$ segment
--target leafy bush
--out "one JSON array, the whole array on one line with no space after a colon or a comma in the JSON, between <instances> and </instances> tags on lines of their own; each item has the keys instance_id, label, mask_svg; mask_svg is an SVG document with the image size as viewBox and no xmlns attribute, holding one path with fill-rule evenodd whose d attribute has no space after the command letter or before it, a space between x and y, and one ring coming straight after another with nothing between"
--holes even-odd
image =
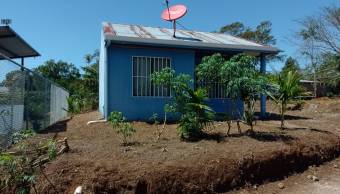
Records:
<instances>
[{"instance_id":1,"label":"leafy bush","mask_svg":"<svg viewBox=\"0 0 340 194\"><path fill-rule=\"evenodd\" d=\"M108 120L112 126L113 128L117 130L117 134L120 134L122 137L123 145L127 145L128 143L128 138L130 138L136 131L129 122L126 121L126 119L121 112L118 112L114 111L112 112L111 112L108 118Z\"/></svg>"},{"instance_id":2,"label":"leafy bush","mask_svg":"<svg viewBox=\"0 0 340 194\"><path fill-rule=\"evenodd\" d=\"M57 145L56 141L52 140L49 140L47 143L47 148L48 158L51 159L55 159L57 155Z\"/></svg>"},{"instance_id":3,"label":"leafy bush","mask_svg":"<svg viewBox=\"0 0 340 194\"><path fill-rule=\"evenodd\" d=\"M126 120L121 112L114 111L112 112L111 112L108 118L108 121L110 121L110 123L114 129L118 128L124 121L125 123L125 119Z\"/></svg>"},{"instance_id":4,"label":"leafy bush","mask_svg":"<svg viewBox=\"0 0 340 194\"><path fill-rule=\"evenodd\" d=\"M32 129L28 129L26 130L22 130L18 132L15 132L12 136L12 140L14 145L15 144L19 142L24 139L26 139L33 136L34 135L34 131Z\"/></svg>"},{"instance_id":5,"label":"leafy bush","mask_svg":"<svg viewBox=\"0 0 340 194\"><path fill-rule=\"evenodd\" d=\"M176 75L174 69L166 68L161 71L153 73L152 76L152 81L158 85L166 86L171 88L172 94L172 102L166 105L165 110L168 109L168 113L169 112L179 113L180 117L178 131L181 138L185 139L189 139L192 137L197 137L201 135L202 129L206 127L212 123L213 116L213 112L211 108L204 103L204 101L207 97L206 93L204 89L197 89L195 92L192 88L192 80L189 75L183 74Z\"/></svg>"},{"instance_id":6,"label":"leafy bush","mask_svg":"<svg viewBox=\"0 0 340 194\"><path fill-rule=\"evenodd\" d=\"M85 104L84 100L79 97L80 96L74 95L72 95L67 98L68 106L68 110L65 110L72 114L76 114L80 113L84 110Z\"/></svg>"},{"instance_id":7,"label":"leafy bush","mask_svg":"<svg viewBox=\"0 0 340 194\"><path fill-rule=\"evenodd\" d=\"M32 187L37 194L38 192L35 187L36 180L36 176L39 170L48 180L46 175L44 174L42 164L53 159L57 156L57 142L53 140L49 140L45 143L36 145L26 145L25 143L18 145L18 152L0 152L0 193L30 193ZM49 155L45 158L45 154Z\"/></svg>"},{"instance_id":8,"label":"leafy bush","mask_svg":"<svg viewBox=\"0 0 340 194\"><path fill-rule=\"evenodd\" d=\"M16 157L7 153L1 153L0 156L0 163L1 169L4 174L3 175L0 179L0 191L3 192L10 190L9 188L13 188L12 192L15 193L30 193L30 190L31 186L35 184L35 175L36 171L35 169L30 167L29 160L28 158L24 156Z\"/></svg>"}]
</instances>

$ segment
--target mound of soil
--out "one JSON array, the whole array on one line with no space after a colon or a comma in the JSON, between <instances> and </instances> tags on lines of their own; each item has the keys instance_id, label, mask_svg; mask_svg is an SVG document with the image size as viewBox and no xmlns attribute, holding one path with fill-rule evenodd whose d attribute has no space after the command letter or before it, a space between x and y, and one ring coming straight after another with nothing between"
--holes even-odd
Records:
<instances>
[{"instance_id":1,"label":"mound of soil","mask_svg":"<svg viewBox=\"0 0 340 194\"><path fill-rule=\"evenodd\" d=\"M278 129L279 121L276 117L277 113L272 112L270 120L257 122L254 133L246 133L238 134L235 123L229 136L226 135L227 124L222 122L216 122L213 129L207 132L209 138L194 142L184 142L180 140L176 132L176 124L167 125L166 130L158 142L154 142L156 126L141 122L134 122L133 125L137 130L129 146L122 146L120 137L116 133L107 123L101 123L86 125L87 121L94 120L100 116L96 111L76 116L61 127L37 136L55 136L59 138L68 137L71 151L59 157L46 165L45 171L53 186L43 176L39 177L37 187L42 193L73 193L77 186L83 186L85 193L214 193L223 192L247 184L261 183L265 181L279 179L292 173L305 170L309 165L318 164L338 156L340 152L339 121L338 113L329 111L329 107L335 107L340 103L340 99L331 100L323 99L306 102L305 108L317 103L318 107L316 112L306 108L301 111L288 112L287 121L288 129L282 131ZM242 126L242 131L247 131L247 126Z\"/></svg>"}]
</instances>

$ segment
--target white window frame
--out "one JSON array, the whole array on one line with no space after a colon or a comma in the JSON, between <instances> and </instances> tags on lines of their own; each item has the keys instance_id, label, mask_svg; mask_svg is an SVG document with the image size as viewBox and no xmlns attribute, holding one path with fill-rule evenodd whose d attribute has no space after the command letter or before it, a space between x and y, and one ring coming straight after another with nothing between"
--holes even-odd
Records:
<instances>
[{"instance_id":1,"label":"white window frame","mask_svg":"<svg viewBox=\"0 0 340 194\"><path fill-rule=\"evenodd\" d=\"M167 92L163 93L165 89L166 90L167 90L166 86L156 86L151 80L151 73L152 73L150 68L152 64L151 62L153 59L154 63L157 59L157 71L160 71L159 70L167 67L171 68L172 66L172 58L170 57L165 57L143 56L132 56L131 59L131 86L132 84L131 91L131 96L139 98L139 97L156 98L170 98L171 96L171 89L168 89L168 96L167 94L166 96ZM138 62L138 60L145 59L145 60L147 64L146 65L145 72L146 70L146 76L142 75L138 75L139 70L139 66L137 61L136 64L136 75L134 75L134 59L135 57ZM138 87L138 80L141 78L147 80L146 91L140 91L140 87ZM134 84L134 79L135 77L137 81L136 84L136 94L135 96L134 88L135 82ZM165 60L169 62L169 66L166 61L165 66L164 63L160 64L160 60ZM143 74L143 70L141 70L141 74ZM154 65L154 70L156 67L156 65ZM146 96L142 94L145 92ZM148 87L150 87L150 90L148 90ZM148 63L149 59L151 61ZM159 95L154 95L157 93ZM144 89L143 87L142 90Z\"/></svg>"}]
</instances>

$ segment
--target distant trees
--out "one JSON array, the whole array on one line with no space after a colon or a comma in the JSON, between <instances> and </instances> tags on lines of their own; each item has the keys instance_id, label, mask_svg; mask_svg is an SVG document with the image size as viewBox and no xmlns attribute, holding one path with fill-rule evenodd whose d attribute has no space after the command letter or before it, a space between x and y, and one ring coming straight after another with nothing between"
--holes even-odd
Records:
<instances>
[{"instance_id":1,"label":"distant trees","mask_svg":"<svg viewBox=\"0 0 340 194\"><path fill-rule=\"evenodd\" d=\"M261 23L254 28L247 26L240 22L234 22L230 24L224 26L220 28L221 29L217 32L228 34L242 38L256 42L260 44L268 45L272 45L272 46L276 44L276 40L273 34L272 33L272 23L269 21L262 21ZM269 55L265 58L269 61L273 61L277 60L282 61L283 57L282 55Z\"/></svg>"},{"instance_id":2,"label":"distant trees","mask_svg":"<svg viewBox=\"0 0 340 194\"><path fill-rule=\"evenodd\" d=\"M296 34L297 40L297 44L299 45L301 54L309 59L309 63L308 67L312 70L311 74L312 73L314 81L318 80L323 82L337 90L336 92L340 92L340 89L336 89L340 84L340 74L338 70L339 59L340 53L340 6L333 5L322 8L320 13L312 16L308 16L299 21L300 26L300 30ZM314 87L316 91L316 84Z\"/></svg>"},{"instance_id":3,"label":"distant trees","mask_svg":"<svg viewBox=\"0 0 340 194\"><path fill-rule=\"evenodd\" d=\"M295 72L299 74L301 73L301 70L299 65L296 59L292 58L293 57L288 57L286 60L284 65L281 71L281 74L286 74L290 71Z\"/></svg>"},{"instance_id":4,"label":"distant trees","mask_svg":"<svg viewBox=\"0 0 340 194\"><path fill-rule=\"evenodd\" d=\"M96 109L98 106L99 74L99 52L97 49L94 53L85 55L84 59L86 64L81 67L83 74L81 74L79 69L73 64L62 61L49 60L42 64L33 70L41 74L45 77L58 84L66 89L70 92L70 96L68 100L69 104L69 111L76 113L82 112L83 110L92 109Z\"/></svg>"},{"instance_id":5,"label":"distant trees","mask_svg":"<svg viewBox=\"0 0 340 194\"><path fill-rule=\"evenodd\" d=\"M272 34L272 23L269 21L263 21L254 29L248 26L245 26L243 23L239 22L235 22L224 26L220 28L219 32L222 33L226 33L231 35L240 37L257 42L257 43L269 45L274 45L276 44L276 40Z\"/></svg>"},{"instance_id":6,"label":"distant trees","mask_svg":"<svg viewBox=\"0 0 340 194\"><path fill-rule=\"evenodd\" d=\"M90 103L91 107L91 109L95 109L98 108L99 98L98 94L99 88L99 52L97 49L93 54L89 54L85 56L86 66L82 67L81 67L84 72L82 76L82 96Z\"/></svg>"},{"instance_id":7,"label":"distant trees","mask_svg":"<svg viewBox=\"0 0 340 194\"><path fill-rule=\"evenodd\" d=\"M66 89L70 91L71 95L76 89L81 76L79 70L74 64L65 62L60 60L58 61L52 60L48 60L43 64L34 69L34 71L39 73L41 74L52 81L60 85Z\"/></svg>"}]
</instances>

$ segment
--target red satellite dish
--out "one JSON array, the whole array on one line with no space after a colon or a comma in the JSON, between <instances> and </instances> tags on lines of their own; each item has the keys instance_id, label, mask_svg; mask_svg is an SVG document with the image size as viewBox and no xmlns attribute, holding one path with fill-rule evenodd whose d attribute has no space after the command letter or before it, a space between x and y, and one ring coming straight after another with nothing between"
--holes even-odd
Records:
<instances>
[{"instance_id":1,"label":"red satellite dish","mask_svg":"<svg viewBox=\"0 0 340 194\"><path fill-rule=\"evenodd\" d=\"M173 23L173 28L174 30L173 37L177 38L176 37L176 20L180 19L182 17L187 13L187 9L186 6L182 5L176 5L169 7L168 4L168 0L166 0L167 9L166 9L163 11L161 16L163 20L169 21Z\"/></svg>"},{"instance_id":2,"label":"red satellite dish","mask_svg":"<svg viewBox=\"0 0 340 194\"><path fill-rule=\"evenodd\" d=\"M163 19L167 21L173 21L178 19L182 17L187 13L187 9L186 6L182 5L175 5L168 8L163 11L161 16L162 18Z\"/></svg>"}]
</instances>

